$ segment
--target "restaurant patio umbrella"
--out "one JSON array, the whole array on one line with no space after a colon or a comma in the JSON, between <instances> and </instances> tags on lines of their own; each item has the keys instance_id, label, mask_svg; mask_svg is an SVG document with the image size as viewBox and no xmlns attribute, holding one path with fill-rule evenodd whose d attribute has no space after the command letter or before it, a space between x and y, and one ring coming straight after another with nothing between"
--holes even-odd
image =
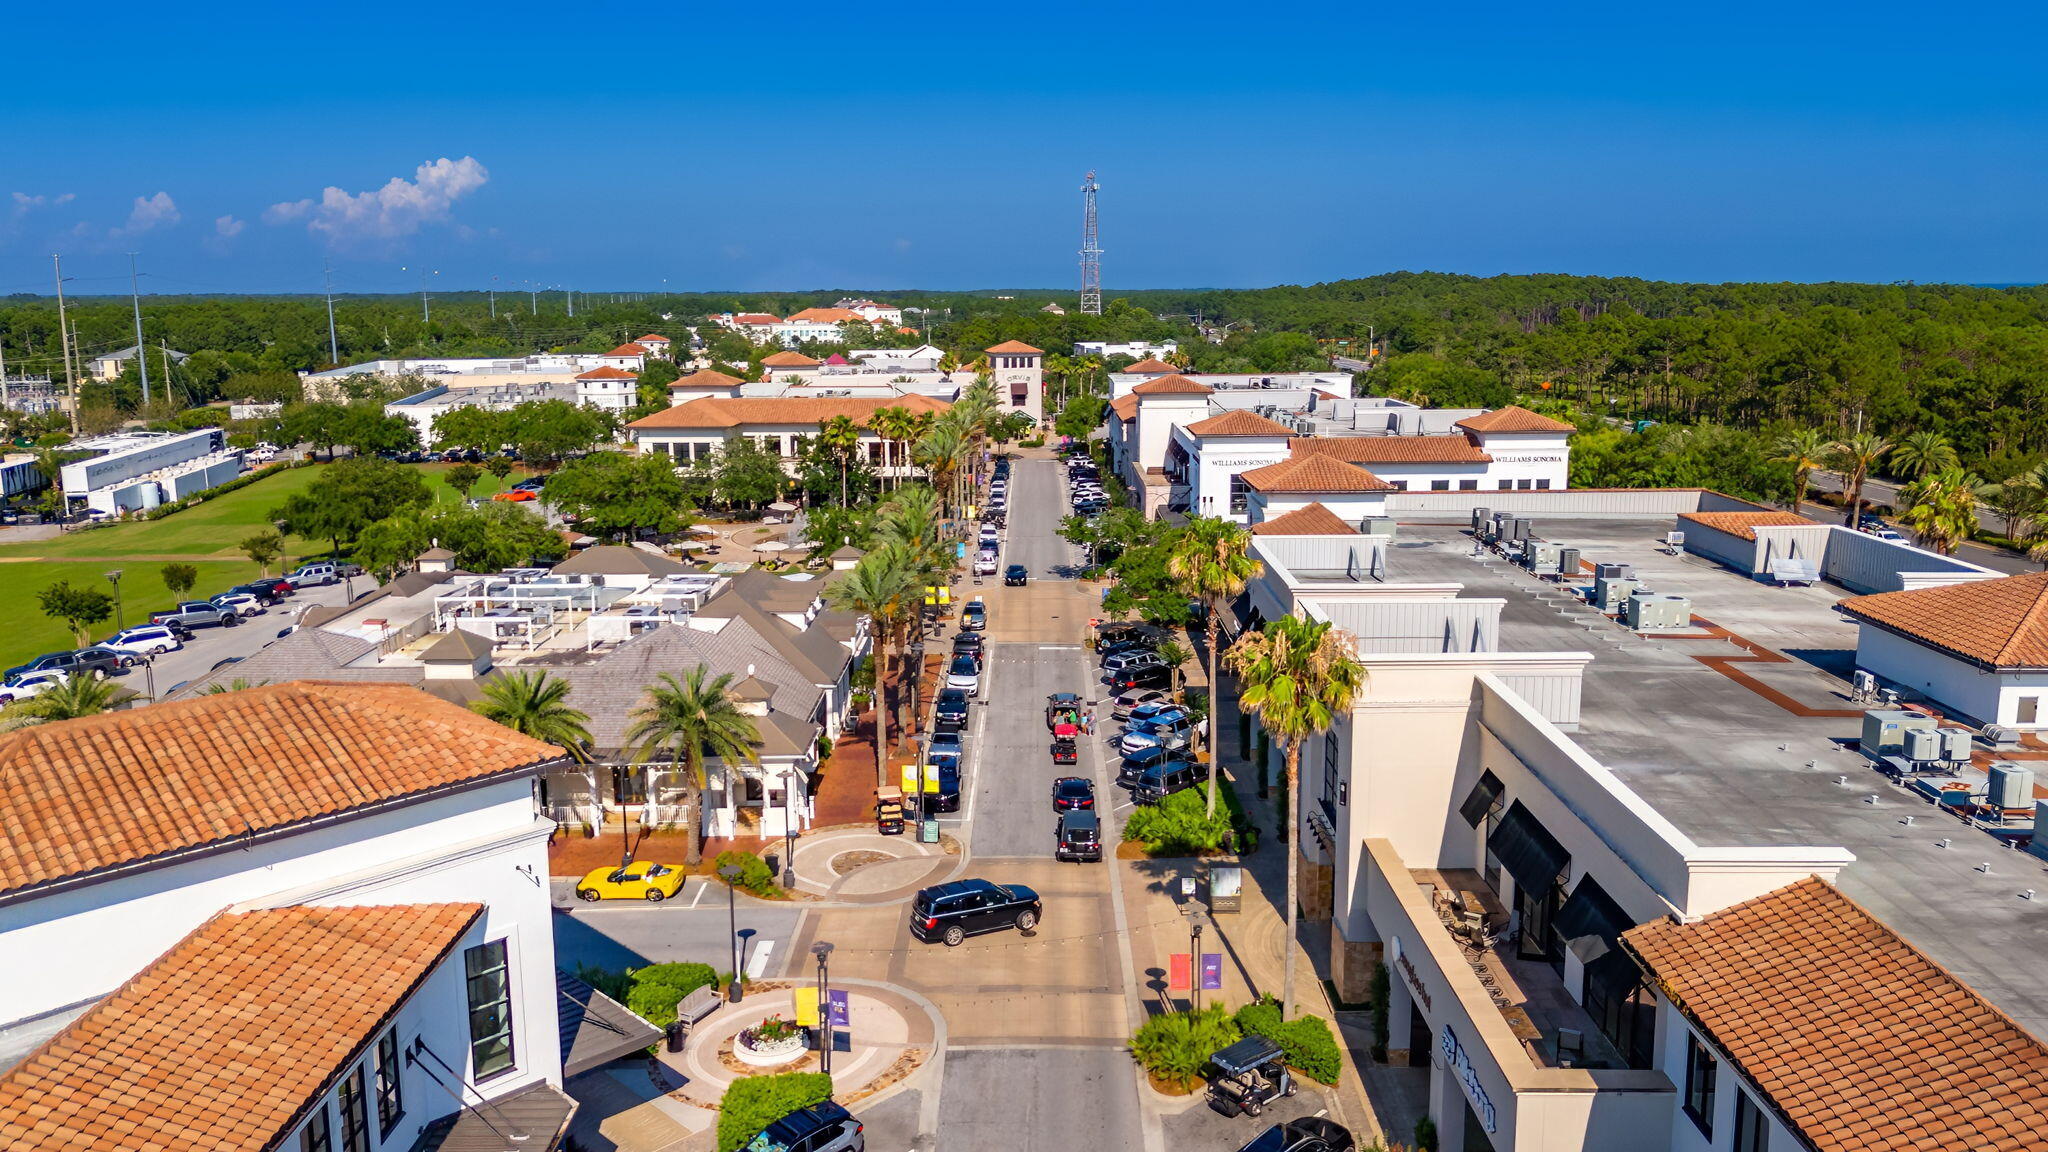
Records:
<instances>
[{"instance_id":1,"label":"restaurant patio umbrella","mask_svg":"<svg viewBox=\"0 0 2048 1152\"><path fill-rule=\"evenodd\" d=\"M784 513L797 511L797 506L784 501L778 501L767 505L768 510Z\"/></svg>"},{"instance_id":2,"label":"restaurant patio umbrella","mask_svg":"<svg viewBox=\"0 0 2048 1152\"><path fill-rule=\"evenodd\" d=\"M760 552L781 552L789 549L789 545L780 541L769 540L756 545L752 550Z\"/></svg>"},{"instance_id":3,"label":"restaurant patio umbrella","mask_svg":"<svg viewBox=\"0 0 2048 1152\"><path fill-rule=\"evenodd\" d=\"M700 550L712 547L708 541L694 540L680 542L675 547L682 550Z\"/></svg>"},{"instance_id":4,"label":"restaurant patio umbrella","mask_svg":"<svg viewBox=\"0 0 2048 1152\"><path fill-rule=\"evenodd\" d=\"M715 528L702 524L696 524L689 527L689 533L713 536L719 535L719 531Z\"/></svg>"}]
</instances>

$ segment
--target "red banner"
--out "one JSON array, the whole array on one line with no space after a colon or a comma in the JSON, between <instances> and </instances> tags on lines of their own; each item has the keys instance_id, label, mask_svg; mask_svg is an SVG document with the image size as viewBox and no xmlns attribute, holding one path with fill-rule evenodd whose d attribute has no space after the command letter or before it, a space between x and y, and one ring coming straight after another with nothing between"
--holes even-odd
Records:
<instances>
[{"instance_id":1,"label":"red banner","mask_svg":"<svg viewBox=\"0 0 2048 1152\"><path fill-rule=\"evenodd\" d=\"M1189 954L1175 953L1170 955L1169 966L1169 990L1177 992L1189 991L1191 981L1191 964Z\"/></svg>"}]
</instances>

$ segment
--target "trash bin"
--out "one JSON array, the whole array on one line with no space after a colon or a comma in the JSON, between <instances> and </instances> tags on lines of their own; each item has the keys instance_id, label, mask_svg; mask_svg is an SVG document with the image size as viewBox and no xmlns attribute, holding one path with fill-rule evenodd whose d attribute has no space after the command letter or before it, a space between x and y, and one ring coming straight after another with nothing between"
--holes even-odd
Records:
<instances>
[{"instance_id":1,"label":"trash bin","mask_svg":"<svg viewBox=\"0 0 2048 1152\"><path fill-rule=\"evenodd\" d=\"M669 1023L664 1027L665 1047L668 1053L679 1053L683 1050L687 1029L682 1021L676 1020Z\"/></svg>"}]
</instances>

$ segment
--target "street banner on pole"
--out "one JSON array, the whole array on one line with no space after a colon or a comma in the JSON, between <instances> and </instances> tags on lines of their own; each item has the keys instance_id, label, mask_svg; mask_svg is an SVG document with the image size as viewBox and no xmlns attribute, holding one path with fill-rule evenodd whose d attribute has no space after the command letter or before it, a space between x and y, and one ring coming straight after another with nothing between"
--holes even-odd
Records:
<instances>
[{"instance_id":1,"label":"street banner on pole","mask_svg":"<svg viewBox=\"0 0 2048 1152\"><path fill-rule=\"evenodd\" d=\"M1216 991L1222 989L1222 955L1215 953L1204 953L1201 958L1201 989L1205 991Z\"/></svg>"},{"instance_id":2,"label":"street banner on pole","mask_svg":"<svg viewBox=\"0 0 2048 1152\"><path fill-rule=\"evenodd\" d=\"M1174 953L1170 955L1169 970L1169 990L1179 992L1188 991L1191 985L1190 954Z\"/></svg>"},{"instance_id":3,"label":"street banner on pole","mask_svg":"<svg viewBox=\"0 0 2048 1152\"><path fill-rule=\"evenodd\" d=\"M813 1028L819 1026L818 989L814 986L794 988L796 1023L800 1026Z\"/></svg>"},{"instance_id":4,"label":"street banner on pole","mask_svg":"<svg viewBox=\"0 0 2048 1152\"><path fill-rule=\"evenodd\" d=\"M834 1028L850 1027L850 1014L849 999L847 989L828 989L829 1024Z\"/></svg>"}]
</instances>

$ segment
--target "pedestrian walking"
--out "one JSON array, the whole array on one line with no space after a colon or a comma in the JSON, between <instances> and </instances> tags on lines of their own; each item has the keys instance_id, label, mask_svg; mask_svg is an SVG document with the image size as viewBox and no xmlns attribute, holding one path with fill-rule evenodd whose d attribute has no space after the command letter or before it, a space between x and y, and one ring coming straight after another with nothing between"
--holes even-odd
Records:
<instances>
[{"instance_id":1,"label":"pedestrian walking","mask_svg":"<svg viewBox=\"0 0 2048 1152\"><path fill-rule=\"evenodd\" d=\"M1094 718L1094 710L1091 703L1085 711L1083 718L1082 730L1084 735L1092 736L1093 732Z\"/></svg>"}]
</instances>

